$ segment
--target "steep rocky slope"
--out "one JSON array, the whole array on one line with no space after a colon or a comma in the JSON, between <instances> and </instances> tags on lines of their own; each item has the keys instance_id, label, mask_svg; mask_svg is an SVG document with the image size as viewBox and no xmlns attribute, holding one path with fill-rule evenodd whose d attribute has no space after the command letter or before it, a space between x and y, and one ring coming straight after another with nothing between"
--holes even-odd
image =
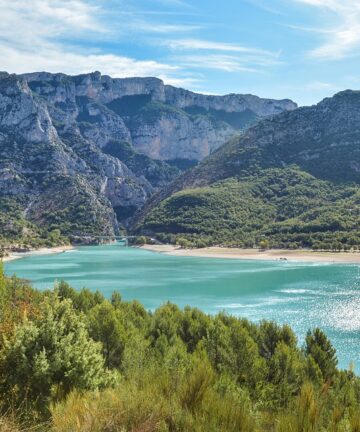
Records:
<instances>
[{"instance_id":1,"label":"steep rocky slope","mask_svg":"<svg viewBox=\"0 0 360 432\"><path fill-rule=\"evenodd\" d=\"M162 81L155 78L112 79L99 73L71 76L42 72L19 76L0 73L0 234L4 236L23 237L24 233L32 233L42 226L47 230L59 229L64 234L78 234L91 233L112 234L133 215L157 189L169 184L183 168L192 165L215 149L238 130L259 117L270 115L295 106L291 101L270 101L251 96L232 95L221 97L203 96L164 85ZM205 113L189 113L186 109L205 110ZM223 121L229 111L231 115L229 122Z\"/></svg>"},{"instance_id":2,"label":"steep rocky slope","mask_svg":"<svg viewBox=\"0 0 360 432\"><path fill-rule=\"evenodd\" d=\"M89 142L84 140L76 127L63 131L62 138L54 126L46 103L40 98L33 94L26 81L15 76L2 75L0 81L0 171L1 199L8 203L14 200L22 205L24 218L37 223L60 228L63 233L75 233L79 230L97 231L112 234L117 228L117 221L113 209L119 207L140 206L154 189L145 178L137 178L119 159L106 155Z\"/></svg>"},{"instance_id":3,"label":"steep rocky slope","mask_svg":"<svg viewBox=\"0 0 360 432\"><path fill-rule=\"evenodd\" d=\"M262 121L245 132L242 136L233 138L192 170L179 178L152 199L139 216L135 225L144 232L185 234L191 236L208 235L211 242L258 243L262 237L267 237L276 245L295 243L306 246L325 241L347 244L360 244L360 127L360 92L346 91L322 101L317 106L301 108Z\"/></svg>"},{"instance_id":4,"label":"steep rocky slope","mask_svg":"<svg viewBox=\"0 0 360 432\"><path fill-rule=\"evenodd\" d=\"M172 160L183 159L200 161L221 145L238 130L243 129L258 119L296 108L296 104L289 100L271 100L249 95L208 96L165 85L162 81L156 78L139 78L113 79L97 72L73 77L62 74L36 73L23 75L32 90L43 97L51 106L50 111L53 118L66 124L76 121L82 128L85 137L95 142L97 146L102 148L110 141L128 142L139 152L157 160Z\"/></svg>"}]
</instances>

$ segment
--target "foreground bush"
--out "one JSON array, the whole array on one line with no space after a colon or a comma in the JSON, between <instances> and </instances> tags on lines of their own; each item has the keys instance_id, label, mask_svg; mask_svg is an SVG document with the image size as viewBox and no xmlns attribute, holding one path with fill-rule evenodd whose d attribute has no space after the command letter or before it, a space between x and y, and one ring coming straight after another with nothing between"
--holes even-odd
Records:
<instances>
[{"instance_id":1,"label":"foreground bush","mask_svg":"<svg viewBox=\"0 0 360 432\"><path fill-rule=\"evenodd\" d=\"M0 416L0 431L18 431L31 430L65 432L77 431L136 432L166 431L275 432L360 432L360 379L351 371L340 371L337 367L336 353L326 335L319 329L309 331L303 347L299 347L294 333L289 327L266 321L256 324L221 313L211 317L196 309L187 307L183 310L172 304L165 304L152 313L148 312L137 302L123 302L119 294L114 294L110 301L88 290L76 291L62 281L53 291L38 292L16 278L7 279L0 274Z\"/></svg>"}]
</instances>

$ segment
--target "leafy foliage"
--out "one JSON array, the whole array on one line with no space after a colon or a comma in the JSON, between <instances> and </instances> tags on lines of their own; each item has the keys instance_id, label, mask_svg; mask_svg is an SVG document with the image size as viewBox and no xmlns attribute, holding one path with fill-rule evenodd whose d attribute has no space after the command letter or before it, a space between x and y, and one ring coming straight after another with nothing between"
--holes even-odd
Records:
<instances>
[{"instance_id":1,"label":"leafy foliage","mask_svg":"<svg viewBox=\"0 0 360 432\"><path fill-rule=\"evenodd\" d=\"M360 247L360 228L359 224L360 212L360 191L358 185L336 185L328 181L320 180L294 166L282 169L275 168L265 170L256 175L226 179L201 188L188 189L178 192L163 201L146 216L140 230L157 234L161 240L174 240L166 236L174 233L179 244L183 243L184 238L189 242L184 246L198 246L198 242L205 242L205 245L222 244L244 247L310 247L315 249L340 250Z\"/></svg>"},{"instance_id":2,"label":"leafy foliage","mask_svg":"<svg viewBox=\"0 0 360 432\"><path fill-rule=\"evenodd\" d=\"M41 412L46 406L48 399L57 400L66 396L73 388L84 389L95 389L109 382L104 371L104 360L100 352L100 346L90 339L84 321L77 316L69 300L60 301L57 296L52 295L46 298L40 303L37 316L30 320L25 319L16 325L11 335L3 341L1 368L0 374L4 378L0 382L1 393L4 399L8 399L16 406L21 406L24 400L28 400L28 407L33 405L34 409Z\"/></svg>"},{"instance_id":3,"label":"leafy foliage","mask_svg":"<svg viewBox=\"0 0 360 432\"><path fill-rule=\"evenodd\" d=\"M265 240L267 247L309 247L315 249L338 250L359 249L359 220L360 174L359 165L359 120L360 92L346 91L322 101L317 106L301 108L260 121L244 132L234 137L195 167L176 180L165 190L150 201L134 223L137 232L157 234L162 240L197 246L199 241L208 245L217 244L245 247L259 246Z\"/></svg>"},{"instance_id":4,"label":"leafy foliage","mask_svg":"<svg viewBox=\"0 0 360 432\"><path fill-rule=\"evenodd\" d=\"M70 241L54 226L42 227L29 221L24 218L24 207L26 200L24 196L17 199L9 197L0 197L0 253L4 255L10 244L15 248L25 249L35 247L39 247L44 246L49 247L62 244L66 244Z\"/></svg>"},{"instance_id":5,"label":"leafy foliage","mask_svg":"<svg viewBox=\"0 0 360 432\"><path fill-rule=\"evenodd\" d=\"M110 235L113 231L112 220L109 221L110 203L105 197L101 197L78 176L54 176L48 184L42 184L45 189L39 197L34 197L30 202L27 196L6 196L0 197L0 248L5 250L10 249L25 249L41 247L48 247L66 244L70 242L72 236L81 235L85 233L94 234L105 233ZM66 200L63 199L66 194Z\"/></svg>"},{"instance_id":6,"label":"leafy foliage","mask_svg":"<svg viewBox=\"0 0 360 432\"><path fill-rule=\"evenodd\" d=\"M0 322L1 328L0 351L0 425L9 431L34 430L61 432L76 430L87 431L203 431L242 432L323 431L354 432L359 430L360 380L352 371L338 371L335 349L320 328L309 332L303 349L298 347L296 337L290 328L266 321L257 324L222 313L215 316L209 316L194 308L187 307L182 310L168 302L153 312L148 312L137 302L123 302L117 292L107 301L100 293L87 290L76 291L63 281L52 291L38 292L16 278L6 279L0 271Z\"/></svg>"}]
</instances>

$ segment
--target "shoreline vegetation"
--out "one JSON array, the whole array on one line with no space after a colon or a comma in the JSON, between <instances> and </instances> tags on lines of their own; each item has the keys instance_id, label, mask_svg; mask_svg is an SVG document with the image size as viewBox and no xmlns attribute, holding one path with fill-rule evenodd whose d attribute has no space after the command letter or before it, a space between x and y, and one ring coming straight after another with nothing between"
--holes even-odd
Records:
<instances>
[{"instance_id":1,"label":"shoreline vegetation","mask_svg":"<svg viewBox=\"0 0 360 432\"><path fill-rule=\"evenodd\" d=\"M270 321L253 322L223 313L212 316L192 307L181 308L168 302L150 313L137 301L125 302L117 291L107 300L101 293L85 289L75 290L63 280L47 291L38 291L15 276L9 278L4 275L0 262L0 326L2 334L0 348L0 430L6 432L37 431L46 432L93 431L184 432L188 431L247 432L359 432L360 380L351 366L347 370L339 368L335 349L325 333L319 328L309 330L301 347L291 327Z\"/></svg>"},{"instance_id":2,"label":"shoreline vegetation","mask_svg":"<svg viewBox=\"0 0 360 432\"><path fill-rule=\"evenodd\" d=\"M309 262L340 263L349 264L360 264L360 252L323 252L304 249L297 250L283 249L269 249L265 250L257 249L248 249L221 247L210 247L198 249L190 249L172 245L146 245L141 246L142 249L174 256L181 256L215 258L250 260L279 260Z\"/></svg>"}]
</instances>

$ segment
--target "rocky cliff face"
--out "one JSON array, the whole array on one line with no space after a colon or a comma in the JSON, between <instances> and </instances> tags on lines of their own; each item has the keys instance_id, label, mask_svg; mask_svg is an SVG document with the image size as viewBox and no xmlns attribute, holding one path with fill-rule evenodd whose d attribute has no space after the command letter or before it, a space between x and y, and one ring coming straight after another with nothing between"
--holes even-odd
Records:
<instances>
[{"instance_id":1,"label":"rocky cliff face","mask_svg":"<svg viewBox=\"0 0 360 432\"><path fill-rule=\"evenodd\" d=\"M261 117L296 107L291 101L270 101L251 96L230 95L222 97L200 95L165 85L161 80L154 78L113 79L97 73L75 76L42 72L18 76L0 73L0 196L15 200L21 207L24 218L51 228L58 228L65 234L99 232L105 234L116 232L120 223L125 225L133 214L157 189L167 185L180 173L178 165L186 166L203 159L233 135Z\"/></svg>"},{"instance_id":2,"label":"rocky cliff face","mask_svg":"<svg viewBox=\"0 0 360 432\"><path fill-rule=\"evenodd\" d=\"M51 115L59 121L70 123L75 121L88 123L84 134L102 148L111 140L124 141L133 145L136 150L154 159L171 161L176 159L201 160L221 145L237 131L243 129L258 119L296 108L296 104L289 100L276 101L249 95L208 96L165 85L161 80L154 78L139 78L113 79L97 72L90 74L72 77L61 74L35 73L22 75L33 91L42 96L52 105Z\"/></svg>"},{"instance_id":3,"label":"rocky cliff face","mask_svg":"<svg viewBox=\"0 0 360 432\"><path fill-rule=\"evenodd\" d=\"M64 233L74 233L85 229L90 232L94 230L104 233L110 234L117 230L118 223L113 209L117 210L121 221L121 212L127 212L141 206L154 189L144 177L138 177L117 158L105 154L95 145L83 138L77 126L69 123L65 126L52 117L47 103L33 93L25 80L15 76L1 76L0 83L0 173L1 196L15 198L23 204L23 210L27 217L34 222L60 226Z\"/></svg>"},{"instance_id":4,"label":"rocky cliff face","mask_svg":"<svg viewBox=\"0 0 360 432\"><path fill-rule=\"evenodd\" d=\"M165 98L166 102L179 108L199 107L208 111L212 110L217 111L224 111L228 113L241 113L248 110L260 117L264 117L274 115L284 111L290 111L298 107L293 101L287 99L283 100L264 99L250 94L245 95L235 94L230 94L222 96L207 95L195 93L184 89L180 89L172 86L165 86Z\"/></svg>"}]
</instances>

